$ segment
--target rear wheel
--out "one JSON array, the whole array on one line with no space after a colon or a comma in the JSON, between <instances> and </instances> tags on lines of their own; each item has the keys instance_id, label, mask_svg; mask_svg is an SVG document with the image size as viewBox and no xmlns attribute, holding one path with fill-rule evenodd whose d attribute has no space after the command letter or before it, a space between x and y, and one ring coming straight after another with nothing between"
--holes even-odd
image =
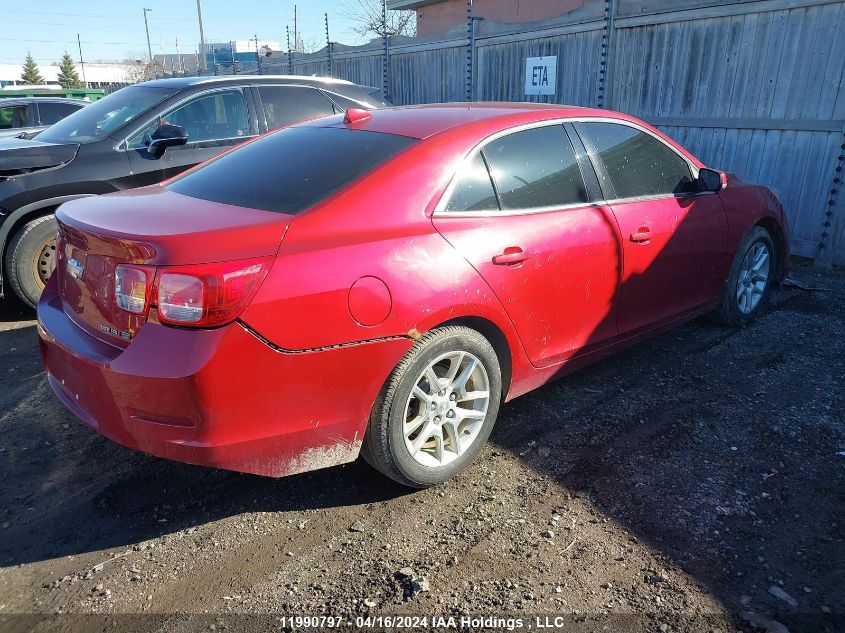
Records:
<instances>
[{"instance_id":1,"label":"rear wheel","mask_svg":"<svg viewBox=\"0 0 845 633\"><path fill-rule=\"evenodd\" d=\"M744 237L735 255L719 306L714 316L718 321L730 326L743 326L752 322L764 307L770 296L776 272L775 251L771 236L763 227L755 226Z\"/></svg>"},{"instance_id":2,"label":"rear wheel","mask_svg":"<svg viewBox=\"0 0 845 633\"><path fill-rule=\"evenodd\" d=\"M8 279L15 293L25 302L34 308L50 276L55 268L57 255L55 240L58 226L53 214L31 220L18 229L8 244L5 256L5 268Z\"/></svg>"},{"instance_id":3,"label":"rear wheel","mask_svg":"<svg viewBox=\"0 0 845 633\"><path fill-rule=\"evenodd\" d=\"M433 330L418 340L391 374L373 410L362 447L362 456L375 468L403 485L420 488L441 483L465 469L481 451L494 425L501 398L501 371L496 354L489 342L478 332L464 327L450 326Z\"/></svg>"}]
</instances>

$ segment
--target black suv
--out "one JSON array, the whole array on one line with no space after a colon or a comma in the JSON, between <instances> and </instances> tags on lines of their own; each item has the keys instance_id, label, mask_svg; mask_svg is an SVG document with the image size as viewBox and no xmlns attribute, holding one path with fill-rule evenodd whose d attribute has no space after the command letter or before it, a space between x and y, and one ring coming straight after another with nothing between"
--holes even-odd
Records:
<instances>
[{"instance_id":1,"label":"black suv","mask_svg":"<svg viewBox=\"0 0 845 633\"><path fill-rule=\"evenodd\" d=\"M32 140L10 139L0 140L0 297L4 275L18 296L33 307L54 267L56 223L52 213L58 205L72 199L158 183L228 148L269 130L303 120L329 115L351 108L374 109L386 105L375 89L328 77L266 76L227 76L162 79L125 87L54 124Z\"/></svg>"}]
</instances>

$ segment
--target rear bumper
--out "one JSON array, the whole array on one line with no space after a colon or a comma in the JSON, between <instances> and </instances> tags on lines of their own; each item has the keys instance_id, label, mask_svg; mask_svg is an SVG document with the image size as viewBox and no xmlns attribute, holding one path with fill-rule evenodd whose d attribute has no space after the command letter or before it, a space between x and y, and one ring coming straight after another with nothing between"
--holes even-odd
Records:
<instances>
[{"instance_id":1,"label":"rear bumper","mask_svg":"<svg viewBox=\"0 0 845 633\"><path fill-rule=\"evenodd\" d=\"M399 339L318 351L290 353L273 349L237 323L214 330L179 329L148 322L126 349L117 349L85 333L66 316L52 279L42 296L37 311L41 350L50 385L63 404L87 425L122 445L167 459L270 476L281 476L352 461L357 457L370 410L386 377L412 343Z\"/></svg>"}]
</instances>

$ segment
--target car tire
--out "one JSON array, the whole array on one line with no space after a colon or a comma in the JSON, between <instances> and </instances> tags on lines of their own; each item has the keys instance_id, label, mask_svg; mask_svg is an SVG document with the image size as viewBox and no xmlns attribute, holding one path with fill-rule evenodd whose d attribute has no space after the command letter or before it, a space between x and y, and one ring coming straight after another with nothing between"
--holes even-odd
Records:
<instances>
[{"instance_id":1,"label":"car tire","mask_svg":"<svg viewBox=\"0 0 845 633\"><path fill-rule=\"evenodd\" d=\"M772 238L767 230L759 226L755 226L745 235L736 253L716 311L712 315L717 322L734 327L743 327L753 322L764 308L772 293L778 267L777 257ZM762 267L754 273L755 266Z\"/></svg>"},{"instance_id":2,"label":"car tire","mask_svg":"<svg viewBox=\"0 0 845 633\"><path fill-rule=\"evenodd\" d=\"M423 488L442 483L465 469L479 455L491 432L497 416L502 394L501 368L496 353L488 340L477 331L461 326L448 326L430 330L416 342L392 372L380 393L372 412L364 438L361 453L368 463L383 474L408 487Z\"/></svg>"},{"instance_id":3,"label":"car tire","mask_svg":"<svg viewBox=\"0 0 845 633\"><path fill-rule=\"evenodd\" d=\"M8 244L5 255L5 267L7 278L14 292L31 307L36 307L47 278L55 267L56 254L55 249L55 239L58 228L56 218L52 214L31 220L18 229Z\"/></svg>"}]
</instances>

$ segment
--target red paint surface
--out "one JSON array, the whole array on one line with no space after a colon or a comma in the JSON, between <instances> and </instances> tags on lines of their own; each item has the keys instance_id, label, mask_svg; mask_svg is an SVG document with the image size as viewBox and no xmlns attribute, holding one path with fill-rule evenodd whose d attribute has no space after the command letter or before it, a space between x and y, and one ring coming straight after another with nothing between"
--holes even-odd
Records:
<instances>
[{"instance_id":1,"label":"red paint surface","mask_svg":"<svg viewBox=\"0 0 845 633\"><path fill-rule=\"evenodd\" d=\"M39 305L39 332L50 383L64 404L87 424L121 444L171 459L276 476L354 459L379 389L412 343L410 334L463 319L501 333L511 376L506 397L511 398L714 306L734 252L746 231L758 221L771 221L786 234L782 210L771 192L729 176L723 191L694 198L602 205L523 215L452 217L432 214L463 156L489 135L525 123L577 116L626 117L601 110L562 107L486 104L479 106L427 106L378 111L355 128L414 136L425 139L322 203L296 217L219 205L174 194L158 187L74 202L59 209L63 258ZM113 267L122 262L154 267L207 263L263 256L274 258L265 280L236 322L212 330L160 324L154 305L145 319L115 309ZM67 257L84 257L87 278L77 281L64 272ZM493 257L513 254L517 248L526 253L524 261L493 265ZM133 334L130 342L102 333L102 324ZM338 116L305 125L343 126ZM642 228L649 230L648 240L631 240Z\"/></svg>"}]
</instances>

